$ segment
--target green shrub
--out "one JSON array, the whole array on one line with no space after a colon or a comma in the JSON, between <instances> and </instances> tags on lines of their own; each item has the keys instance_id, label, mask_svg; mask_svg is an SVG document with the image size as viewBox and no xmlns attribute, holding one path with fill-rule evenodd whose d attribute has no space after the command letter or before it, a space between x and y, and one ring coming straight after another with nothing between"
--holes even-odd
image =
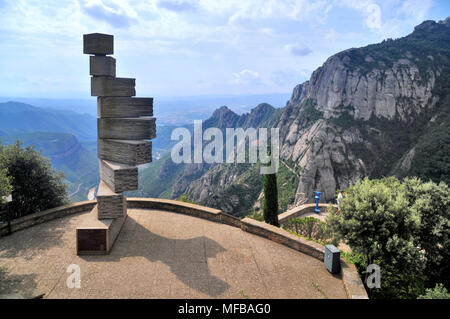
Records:
<instances>
[{"instance_id":1,"label":"green shrub","mask_svg":"<svg viewBox=\"0 0 450 319\"><path fill-rule=\"evenodd\" d=\"M184 194L180 196L177 200L178 201L189 203L194 203L193 199L191 202L189 199L188 199L186 194Z\"/></svg>"},{"instance_id":2,"label":"green shrub","mask_svg":"<svg viewBox=\"0 0 450 319\"><path fill-rule=\"evenodd\" d=\"M439 280L444 280L444 285L448 285L450 257L450 193L449 188L445 183L436 184L432 182L424 183L416 178L408 178L401 182L395 178L391 177L378 180L363 179L345 191L339 215L334 213L328 214L327 221L335 240L345 240L356 254L361 254L364 258L366 265L359 268L361 274L365 283L365 268L369 264L378 264L381 269L381 289L374 289L368 290L370 297L381 298L416 298L424 292L424 287L433 285Z\"/></svg>"},{"instance_id":3,"label":"green shrub","mask_svg":"<svg viewBox=\"0 0 450 319\"><path fill-rule=\"evenodd\" d=\"M443 284L439 283L432 289L426 289L426 290L425 294L418 297L418 299L450 299L450 294Z\"/></svg>"},{"instance_id":4,"label":"green shrub","mask_svg":"<svg viewBox=\"0 0 450 319\"><path fill-rule=\"evenodd\" d=\"M316 218L312 217L305 217L301 218L294 218L292 219L284 225L285 229L289 230L309 239L325 242L331 240L332 236L331 230L326 223Z\"/></svg>"},{"instance_id":5,"label":"green shrub","mask_svg":"<svg viewBox=\"0 0 450 319\"><path fill-rule=\"evenodd\" d=\"M258 221L264 221L264 217L263 214L260 213L262 212L254 211L252 213L246 216L246 217L251 218Z\"/></svg>"},{"instance_id":6,"label":"green shrub","mask_svg":"<svg viewBox=\"0 0 450 319\"><path fill-rule=\"evenodd\" d=\"M10 183L10 178L7 174L7 170L6 168L4 169L0 169L0 204L2 204L6 201L2 198L8 196L11 192L12 191L12 187Z\"/></svg>"}]
</instances>

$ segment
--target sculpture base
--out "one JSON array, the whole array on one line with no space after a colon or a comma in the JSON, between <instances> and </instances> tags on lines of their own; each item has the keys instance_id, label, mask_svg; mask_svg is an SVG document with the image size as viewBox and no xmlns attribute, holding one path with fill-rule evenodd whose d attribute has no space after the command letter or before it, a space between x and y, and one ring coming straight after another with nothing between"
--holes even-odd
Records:
<instances>
[{"instance_id":1,"label":"sculpture base","mask_svg":"<svg viewBox=\"0 0 450 319\"><path fill-rule=\"evenodd\" d=\"M88 213L76 231L76 245L77 255L84 255L105 254L109 253L127 217L126 210L122 217L111 219L98 219L97 216L97 204L89 214Z\"/></svg>"}]
</instances>

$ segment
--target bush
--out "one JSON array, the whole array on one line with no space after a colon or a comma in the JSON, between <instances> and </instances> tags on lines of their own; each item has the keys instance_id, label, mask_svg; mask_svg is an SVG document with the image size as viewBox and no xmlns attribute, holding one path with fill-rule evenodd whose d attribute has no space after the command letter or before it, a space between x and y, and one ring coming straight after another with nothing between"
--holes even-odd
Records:
<instances>
[{"instance_id":1,"label":"bush","mask_svg":"<svg viewBox=\"0 0 450 319\"><path fill-rule=\"evenodd\" d=\"M432 182L424 183L416 178L405 179L403 183L392 177L376 180L365 179L350 187L345 193L342 201L340 214L328 213L327 222L336 240L345 240L350 246L354 252L364 256L366 265L376 263L381 267L381 289L373 289L368 291L369 295L376 298L416 298L423 293L425 286L432 286L439 280L445 279L444 285L448 283L450 236L450 194L448 186L443 183L438 185ZM360 274L364 277L365 274L363 270Z\"/></svg>"},{"instance_id":2,"label":"bush","mask_svg":"<svg viewBox=\"0 0 450 319\"><path fill-rule=\"evenodd\" d=\"M440 282L449 288L450 284L450 189L443 181L438 184L431 182L422 183L420 179L414 178L409 178L404 180L404 185L405 191L409 204L409 208L412 214L420 216L420 224L418 232L415 235L415 244L418 249L424 252L425 262L425 271L427 278L427 286L432 287L436 283Z\"/></svg>"},{"instance_id":3,"label":"bush","mask_svg":"<svg viewBox=\"0 0 450 319\"><path fill-rule=\"evenodd\" d=\"M312 217L304 217L302 218L294 218L284 225L284 228L288 230L296 233L309 239L325 242L330 241L332 237L332 234L330 229L326 223L316 218Z\"/></svg>"},{"instance_id":4,"label":"bush","mask_svg":"<svg viewBox=\"0 0 450 319\"><path fill-rule=\"evenodd\" d=\"M55 207L63 205L69 202L66 192L66 186L63 181L64 175L53 170L49 160L45 158L31 147L22 148L21 144L18 140L16 143L8 146L4 146L0 145L0 170L7 169L13 190L12 192L13 200L10 207L13 217L19 217Z\"/></svg>"},{"instance_id":5,"label":"bush","mask_svg":"<svg viewBox=\"0 0 450 319\"><path fill-rule=\"evenodd\" d=\"M2 198L4 197L7 196L12 192L12 187L10 183L10 179L8 175L7 174L7 169L1 169L0 172L0 204L3 204L6 200Z\"/></svg>"},{"instance_id":6,"label":"bush","mask_svg":"<svg viewBox=\"0 0 450 319\"><path fill-rule=\"evenodd\" d=\"M250 215L249 213L246 217L259 221L264 221L264 217L261 213L261 212L254 210L256 211L253 211Z\"/></svg>"},{"instance_id":7,"label":"bush","mask_svg":"<svg viewBox=\"0 0 450 319\"><path fill-rule=\"evenodd\" d=\"M450 294L444 286L443 284L439 283L440 284L436 284L435 288L431 289L426 289L426 290L425 294L418 297L418 299L450 299Z\"/></svg>"},{"instance_id":8,"label":"bush","mask_svg":"<svg viewBox=\"0 0 450 319\"><path fill-rule=\"evenodd\" d=\"M184 194L180 196L177 200L178 201L189 203L194 203L193 199L191 202L187 197L188 196Z\"/></svg>"}]
</instances>

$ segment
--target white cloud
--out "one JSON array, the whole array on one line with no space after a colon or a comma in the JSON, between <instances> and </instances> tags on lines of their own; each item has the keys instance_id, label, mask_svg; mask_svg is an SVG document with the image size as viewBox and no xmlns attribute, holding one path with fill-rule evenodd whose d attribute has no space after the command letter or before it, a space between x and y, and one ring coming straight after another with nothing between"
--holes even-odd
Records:
<instances>
[{"instance_id":1,"label":"white cloud","mask_svg":"<svg viewBox=\"0 0 450 319\"><path fill-rule=\"evenodd\" d=\"M310 20L321 20L327 13L331 7L328 1L318 0L319 1L296 0L277 1L275 0L250 0L248 1L219 1L228 3L227 8L229 10L220 10L221 12L228 11L231 15L229 18L229 23L233 25L239 24L241 21L265 19L288 19L297 21Z\"/></svg>"},{"instance_id":2,"label":"white cloud","mask_svg":"<svg viewBox=\"0 0 450 319\"><path fill-rule=\"evenodd\" d=\"M430 0L407 0L403 2L401 6L398 10L398 14L403 14L407 17L412 18L417 22L421 22L426 19L425 18L432 5L432 1Z\"/></svg>"},{"instance_id":3,"label":"white cloud","mask_svg":"<svg viewBox=\"0 0 450 319\"><path fill-rule=\"evenodd\" d=\"M135 11L131 8L127 6L125 2L121 1L107 0L82 0L79 1L82 11L94 19L106 22L112 26L118 28L126 28L130 26L130 24L136 21L137 15Z\"/></svg>"},{"instance_id":4,"label":"white cloud","mask_svg":"<svg viewBox=\"0 0 450 319\"><path fill-rule=\"evenodd\" d=\"M381 9L379 5L374 2L370 0L364 0L360 1L356 0L342 0L339 5L358 11L363 15L364 19L364 24L370 29L381 29Z\"/></svg>"},{"instance_id":5,"label":"white cloud","mask_svg":"<svg viewBox=\"0 0 450 319\"><path fill-rule=\"evenodd\" d=\"M330 55L347 48L361 46L380 41L384 38L403 36L412 31L412 27L428 17L432 4L431 0L358 0L278 0L64 0L33 1L29 0L0 1L0 69L6 74L16 74L17 78L35 79L37 84L40 77L61 80L61 89L64 85L70 90L88 91L88 83L85 71L89 61L82 54L82 34L96 32L114 34L118 60L117 69L120 76L131 76L139 78L137 85L144 87L152 94L154 90L168 94L175 92L182 94L220 92L247 93L259 91L285 90L306 78L309 71L301 75L300 68L312 70L321 65ZM12 91L14 82L8 80L2 88L3 92ZM380 7L380 16L376 16L375 4ZM71 76L67 77L69 66Z\"/></svg>"},{"instance_id":6,"label":"white cloud","mask_svg":"<svg viewBox=\"0 0 450 319\"><path fill-rule=\"evenodd\" d=\"M233 83L238 84L248 84L252 82L259 81L260 77L259 73L258 72L246 69L244 69L239 72L235 73L233 73Z\"/></svg>"},{"instance_id":7,"label":"white cloud","mask_svg":"<svg viewBox=\"0 0 450 319\"><path fill-rule=\"evenodd\" d=\"M197 8L198 6L198 1L196 0L158 0L157 3L158 7L177 12L181 12L189 10L193 10Z\"/></svg>"},{"instance_id":8,"label":"white cloud","mask_svg":"<svg viewBox=\"0 0 450 319\"><path fill-rule=\"evenodd\" d=\"M432 6L432 0L406 0L402 1L394 0L379 1L369 0L342 0L336 1L336 5L346 7L360 12L364 18L363 23L370 29L384 34L395 33L399 25L405 22L414 24L422 22L425 18Z\"/></svg>"}]
</instances>

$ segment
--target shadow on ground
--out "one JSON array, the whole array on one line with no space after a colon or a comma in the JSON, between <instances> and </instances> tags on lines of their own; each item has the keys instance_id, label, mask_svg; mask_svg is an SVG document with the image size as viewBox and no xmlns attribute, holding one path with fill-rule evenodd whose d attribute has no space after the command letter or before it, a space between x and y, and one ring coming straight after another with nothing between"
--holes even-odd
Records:
<instances>
[{"instance_id":1,"label":"shadow on ground","mask_svg":"<svg viewBox=\"0 0 450 319\"><path fill-rule=\"evenodd\" d=\"M21 257L28 261L32 260L33 258L38 257L55 247L62 246L63 242L63 236L67 233L67 229L71 224L71 218L62 218L51 221L28 228L0 238L0 258L12 258Z\"/></svg>"},{"instance_id":2,"label":"shadow on ground","mask_svg":"<svg viewBox=\"0 0 450 319\"><path fill-rule=\"evenodd\" d=\"M154 233L140 224L132 217L128 216L126 221L109 255L95 256L79 256L87 262L115 262L119 262L121 258L128 257L143 257L152 262L160 261L169 267L171 272L182 282L187 286L211 297L216 297L222 294L230 287L228 283L210 273L207 262L208 258L214 258L219 254L225 252L225 249L217 242L205 236L201 236L187 239L178 239L168 238ZM202 276L202 280L195 280L198 276ZM205 280L210 284L204 285Z\"/></svg>"},{"instance_id":3,"label":"shadow on ground","mask_svg":"<svg viewBox=\"0 0 450 319\"><path fill-rule=\"evenodd\" d=\"M37 275L32 274L20 275L12 274L14 275L9 274L5 267L0 267L0 299L9 298L13 298L15 299L23 297L24 298L34 298L33 292L36 287Z\"/></svg>"}]
</instances>

